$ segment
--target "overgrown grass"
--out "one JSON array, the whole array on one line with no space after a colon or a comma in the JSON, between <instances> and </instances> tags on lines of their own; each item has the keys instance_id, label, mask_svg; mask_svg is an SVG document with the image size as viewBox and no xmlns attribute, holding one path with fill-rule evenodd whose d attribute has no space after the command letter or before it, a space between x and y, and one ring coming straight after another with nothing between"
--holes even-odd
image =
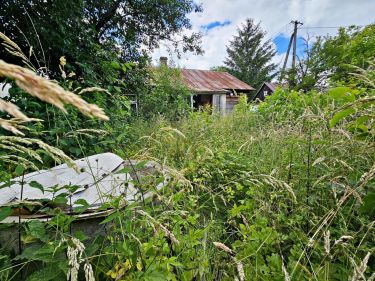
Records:
<instances>
[{"instance_id":1,"label":"overgrown grass","mask_svg":"<svg viewBox=\"0 0 375 281\"><path fill-rule=\"evenodd\" d=\"M117 153L125 158L155 160L168 169L168 184L149 201L123 206L120 198L115 198L110 206L116 211L105 220L106 232L93 238L68 230L75 218L56 211L54 218L48 223L30 222L24 225L26 249L15 258L8 252L1 255L0 280L12 280L28 276L29 280L64 280L73 260L65 252L83 251L81 264L91 265L96 280L373 280L375 267L374 252L374 170L375 149L372 139L358 138L346 130L345 123L332 129L328 126L330 115L330 103L325 107L320 105L299 107L294 111L289 111L290 103L276 107L264 105L259 111L240 105L234 113L224 117L197 111L174 123L162 118L147 122L139 120L131 126L128 141L119 145ZM142 191L153 189L155 181L137 187ZM73 237L79 238L86 245L84 250ZM31 274L36 263L41 269ZM77 278L84 280L84 269ZM314 104L320 98L315 96L311 100ZM156 183L166 179L157 178Z\"/></svg>"},{"instance_id":2,"label":"overgrown grass","mask_svg":"<svg viewBox=\"0 0 375 281\"><path fill-rule=\"evenodd\" d=\"M196 215L199 222L195 227L203 230L210 225L210 230L205 232L205 245L201 245L200 251L207 247L211 248L205 275L208 280L231 280L238 275L235 264L228 255L212 248L212 242L222 242L233 250L233 255L244 264L246 280L355 280L362 280L365 276L369 277L374 270L373 255L368 264L368 268L363 264L360 270L360 262L374 251L373 214L367 213L362 200L374 192L373 180L363 178L368 171L374 170L374 142L354 138L342 127L329 130L327 117L318 111L314 113L308 109L301 115L292 114L281 122L277 112L265 115L247 110L224 117L209 115L205 113L193 113L188 118L172 124L162 119L150 124L136 124L134 133L139 141L129 148L136 157L156 160L174 168L192 185L188 188L176 189L167 192L173 207ZM186 237L189 229L174 228L174 231ZM168 218L169 223L174 226L174 219ZM181 267L185 268L183 259Z\"/></svg>"}]
</instances>

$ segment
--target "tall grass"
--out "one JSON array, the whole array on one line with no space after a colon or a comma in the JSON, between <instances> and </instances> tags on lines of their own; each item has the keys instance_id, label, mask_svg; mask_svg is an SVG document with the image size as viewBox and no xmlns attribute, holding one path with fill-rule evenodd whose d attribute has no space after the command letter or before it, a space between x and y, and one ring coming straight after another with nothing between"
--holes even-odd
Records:
<instances>
[{"instance_id":1,"label":"tall grass","mask_svg":"<svg viewBox=\"0 0 375 281\"><path fill-rule=\"evenodd\" d=\"M182 189L185 199L195 194L197 199L196 207L190 210L197 213L202 221L213 220L218 231L207 235L212 242L220 241L232 248L237 260L243 262L247 280L362 280L374 278L372 260L374 248L374 234L372 217L362 210L363 198L374 190L373 174L375 153L373 142L356 138L345 130L344 126L331 129L327 126L328 120L321 111L306 110L301 116L292 115L280 121L279 112L263 114L249 110L222 117L204 113L193 113L186 119L173 123L160 119L151 124L136 124L134 134L139 141L128 145L136 157L156 160L175 168L191 183L191 189ZM214 278L226 279L216 271L237 275L222 255L218 260L216 252L209 258L214 259L210 264Z\"/></svg>"},{"instance_id":2,"label":"tall grass","mask_svg":"<svg viewBox=\"0 0 375 281\"><path fill-rule=\"evenodd\" d=\"M123 207L120 197L112 201L113 215L105 219L106 233L85 242L85 263L93 265L88 274L98 280L235 280L352 280L372 280L374 269L373 256L375 235L373 214L363 208L374 189L374 146L371 140L357 138L346 130L345 124L333 129L328 127L325 115L318 110L304 110L301 114L291 113L288 119L285 112L270 111L265 114L245 108L223 117L198 111L174 123L161 118L150 122L138 121L131 126L131 137L116 152L125 158L150 159L157 161L168 171L168 176L136 185L141 191L154 190L156 195L151 199ZM71 235L82 238L82 234L69 233L68 229L74 218L60 213L45 226L48 231L37 237L31 226L25 225L25 233L44 245L35 254L27 251L13 260L13 266L4 266L0 273L8 273L23 266L19 261L43 261L45 272L59 263L70 264L63 252L70 247ZM156 193L154 185L166 180L168 184ZM63 272L53 278L65 277Z\"/></svg>"}]
</instances>

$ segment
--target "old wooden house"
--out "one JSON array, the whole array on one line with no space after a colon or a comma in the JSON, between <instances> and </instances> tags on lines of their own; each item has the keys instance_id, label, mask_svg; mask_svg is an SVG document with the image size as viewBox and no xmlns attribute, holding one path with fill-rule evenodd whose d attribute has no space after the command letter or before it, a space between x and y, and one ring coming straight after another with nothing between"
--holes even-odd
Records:
<instances>
[{"instance_id":1,"label":"old wooden house","mask_svg":"<svg viewBox=\"0 0 375 281\"><path fill-rule=\"evenodd\" d=\"M232 111L234 106L239 102L239 94L247 94L254 90L254 88L226 72L192 69L182 69L182 73L183 79L186 84L192 91L194 93L191 98L191 106L194 108L199 108L208 105L212 107L217 112L224 114Z\"/></svg>"},{"instance_id":2,"label":"old wooden house","mask_svg":"<svg viewBox=\"0 0 375 281\"><path fill-rule=\"evenodd\" d=\"M253 99L255 101L264 101L266 97L272 94L276 89L277 88L281 86L280 84L276 83L268 82L264 82L256 94Z\"/></svg>"},{"instance_id":3,"label":"old wooden house","mask_svg":"<svg viewBox=\"0 0 375 281\"><path fill-rule=\"evenodd\" d=\"M191 90L192 94L190 100L191 107L197 109L207 106L211 107L216 112L223 114L232 111L234 107L239 101L240 94L248 94L255 89L241 80L226 72L209 70L189 69L181 69L182 78L187 87ZM160 57L160 65L168 66L168 57Z\"/></svg>"}]
</instances>

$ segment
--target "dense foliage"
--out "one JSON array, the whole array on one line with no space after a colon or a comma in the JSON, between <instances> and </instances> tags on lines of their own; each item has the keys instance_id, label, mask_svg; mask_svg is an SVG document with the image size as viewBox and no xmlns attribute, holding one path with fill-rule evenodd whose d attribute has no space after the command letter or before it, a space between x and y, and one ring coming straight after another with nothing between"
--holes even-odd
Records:
<instances>
[{"instance_id":1,"label":"dense foliage","mask_svg":"<svg viewBox=\"0 0 375 281\"><path fill-rule=\"evenodd\" d=\"M356 71L354 66L362 68L367 68L373 59L375 52L375 25L373 24L362 28L354 26L347 28L340 28L337 35L331 36L318 37L314 43L307 47L305 57L300 61L295 73L289 72L289 80L296 76L297 82L295 89L300 90L308 91L314 88L326 88L328 83L334 84L347 83L355 83L355 77L349 74Z\"/></svg>"},{"instance_id":2,"label":"dense foliage","mask_svg":"<svg viewBox=\"0 0 375 281\"><path fill-rule=\"evenodd\" d=\"M53 219L46 223L32 221L22 225L22 253L9 254L9 248L2 246L0 277L4 280L27 275L30 280L65 280L70 265L64 251L82 250L82 280L91 266L96 280L234 280L345 280L361 280L362 275L369 279L375 269L373 254L375 237L374 232L374 145L371 136L363 138L347 131L347 125L364 113L357 107L355 115L342 115L334 121L334 113L351 106L351 94L355 101L371 100L374 93L370 86L365 92L357 96L348 89L337 88L326 94L312 92L305 95L280 90L255 110L243 100L231 115L221 117L204 112L192 113L188 117L175 122L160 118L152 122L138 120L130 128L130 137L123 142L127 150L117 149L118 155L157 160L168 170L168 185L151 200L123 206L120 198L114 198L109 206L116 211L98 225L108 230L95 237L84 231L72 232L70 226L76 224L76 217L64 214L56 208ZM140 193L151 188L165 179L157 176L139 186ZM367 119L366 126L374 127L373 119ZM1 214L6 216L6 210L2 209ZM3 234L7 231L3 224Z\"/></svg>"},{"instance_id":3,"label":"dense foliage","mask_svg":"<svg viewBox=\"0 0 375 281\"><path fill-rule=\"evenodd\" d=\"M47 67L51 74L59 73L58 61L61 56L65 56L76 74L87 80L95 80L96 83L105 81L105 77L110 76L105 66L107 61L120 60L119 62L136 61L144 55L141 49L151 50L159 45L161 40L172 41L176 48L181 47L183 51L201 52L200 44L200 35L195 33L190 36L176 37L182 30L192 28L187 15L194 12L201 12L201 7L191 0L145 1L136 0L128 1L119 0L105 1L90 0L70 1L63 0L49 1L12 0L3 2L0 8L0 30L17 43L26 54L30 53L31 61L40 67ZM1 57L9 56L1 50Z\"/></svg>"},{"instance_id":4,"label":"dense foliage","mask_svg":"<svg viewBox=\"0 0 375 281\"><path fill-rule=\"evenodd\" d=\"M172 68L162 65L160 67L152 69L150 76L151 89L147 92L143 92L139 97L140 107L140 111L143 117L147 119L162 115L167 118L173 120L185 115L190 111L190 100L191 92L183 82L180 70L176 68Z\"/></svg>"}]
</instances>

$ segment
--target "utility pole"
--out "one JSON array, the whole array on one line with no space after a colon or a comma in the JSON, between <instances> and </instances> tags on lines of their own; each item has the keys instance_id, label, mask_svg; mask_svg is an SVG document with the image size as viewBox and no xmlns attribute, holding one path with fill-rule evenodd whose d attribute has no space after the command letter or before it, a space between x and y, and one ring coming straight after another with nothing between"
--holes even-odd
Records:
<instances>
[{"instance_id":1,"label":"utility pole","mask_svg":"<svg viewBox=\"0 0 375 281\"><path fill-rule=\"evenodd\" d=\"M284 77L286 67L289 56L290 50L293 43L293 53L292 64L292 68L295 69L296 57L296 51L297 37L298 25L303 25L303 23L298 21L299 20L295 20L290 22L293 24L294 24L294 30L290 38L287 51L286 56L281 73L280 78L280 82L282 82L282 80Z\"/></svg>"},{"instance_id":2,"label":"utility pole","mask_svg":"<svg viewBox=\"0 0 375 281\"><path fill-rule=\"evenodd\" d=\"M281 72L280 81L281 83L282 78L283 78L287 63L291 47L292 43L294 40L294 31L290 38L290 41L289 42L287 51L285 60L284 61L283 67Z\"/></svg>"},{"instance_id":3,"label":"utility pole","mask_svg":"<svg viewBox=\"0 0 375 281\"><path fill-rule=\"evenodd\" d=\"M293 53L292 68L295 69L296 55L296 51L297 35L298 25L303 25L303 23L296 20L291 22L294 24L294 33L293 31L294 36Z\"/></svg>"}]
</instances>

